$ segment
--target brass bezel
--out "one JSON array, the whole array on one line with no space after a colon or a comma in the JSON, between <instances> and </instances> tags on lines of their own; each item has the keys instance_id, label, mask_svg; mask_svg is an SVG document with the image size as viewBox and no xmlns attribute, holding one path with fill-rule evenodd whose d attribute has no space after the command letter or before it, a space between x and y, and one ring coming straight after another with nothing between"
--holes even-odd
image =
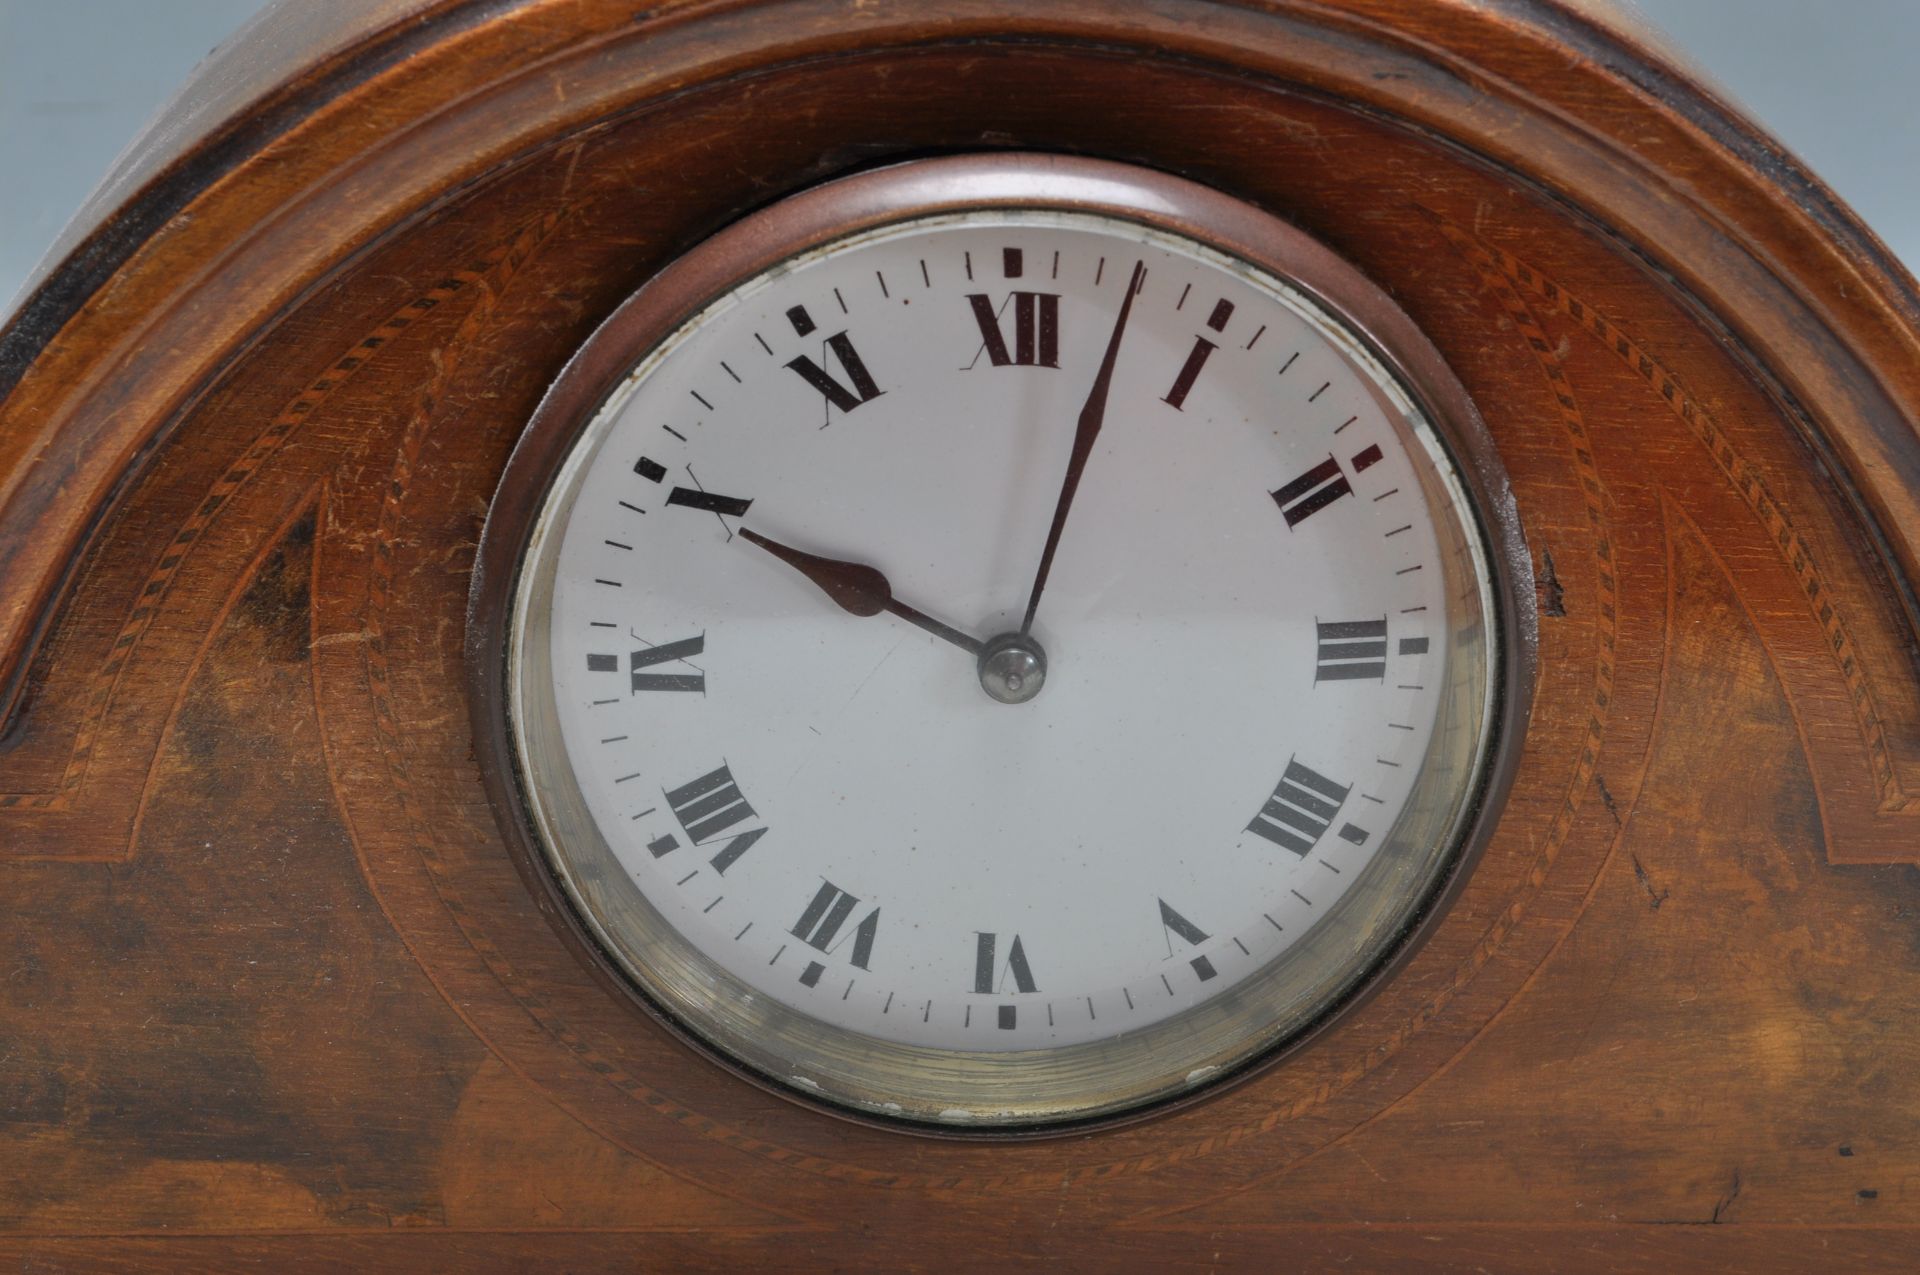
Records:
<instances>
[{"instance_id":1,"label":"brass bezel","mask_svg":"<svg viewBox=\"0 0 1920 1275\"><path fill-rule=\"evenodd\" d=\"M1187 1095L1302 1043L1406 957L1489 834L1516 760L1533 667L1533 614L1517 584L1531 573L1506 479L1486 430L1465 391L1412 321L1355 269L1286 223L1218 192L1147 169L1059 156L1002 154L910 162L825 184L750 216L689 251L624 303L581 348L542 403L510 462L485 530L476 585L472 652L482 697L499 698L511 756L490 758L527 874L564 903L553 912L579 948L652 1014L713 1056L788 1094L912 1128L1013 1133L1112 1118ZM1050 210L1101 217L1192 241L1230 260L1329 335L1372 383L1414 458L1436 514L1449 578L1447 685L1428 758L1405 809L1367 870L1326 918L1269 968L1188 1011L1123 1037L1044 1050L979 1053L914 1047L829 1027L741 985L664 922L615 859L587 810L564 754L548 673L547 631L555 553L577 486L629 389L718 299L784 262L911 221L999 210Z\"/></svg>"}]
</instances>

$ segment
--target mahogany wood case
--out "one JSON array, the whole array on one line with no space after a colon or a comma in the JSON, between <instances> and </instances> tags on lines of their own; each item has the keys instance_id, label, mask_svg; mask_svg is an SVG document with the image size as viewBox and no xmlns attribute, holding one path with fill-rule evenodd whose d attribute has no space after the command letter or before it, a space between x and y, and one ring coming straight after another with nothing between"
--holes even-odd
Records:
<instances>
[{"instance_id":1,"label":"mahogany wood case","mask_svg":"<svg viewBox=\"0 0 1920 1275\"><path fill-rule=\"evenodd\" d=\"M104 191L0 338L0 1259L21 1269L999 1268L1054 1259L1089 1268L1552 1270L1913 1269L1920 1246L1920 295L1881 245L1780 149L1616 21L1560 0L667 0L371 0L277 9L220 53ZM909 157L1011 149L1104 157L1180 174L1282 216L1363 270L1420 325L1474 399L1506 469L1532 558L1539 635L1530 724L1498 828L1423 945L1338 1024L1247 1080L1149 1120L1019 1142L930 1138L833 1118L718 1068L642 1012L570 941L482 781L499 741L474 731L468 598L479 536L512 450L561 366L620 302L677 255L748 212L829 178Z\"/></svg>"}]
</instances>

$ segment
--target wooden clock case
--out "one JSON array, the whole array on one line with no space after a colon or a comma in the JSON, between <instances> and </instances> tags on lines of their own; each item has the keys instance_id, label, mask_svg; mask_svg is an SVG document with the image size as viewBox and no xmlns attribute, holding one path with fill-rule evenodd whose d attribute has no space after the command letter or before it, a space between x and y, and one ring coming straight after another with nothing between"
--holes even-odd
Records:
<instances>
[{"instance_id":1,"label":"wooden clock case","mask_svg":"<svg viewBox=\"0 0 1920 1275\"><path fill-rule=\"evenodd\" d=\"M1920 942L1920 429L1920 309L1912 281L1816 181L1633 33L1560 3L693 0L644 8L595 0L376 0L278 9L223 51L87 212L0 340L0 1259L61 1268L819 1266L1193 1265L1528 1270L1911 1266L1920 1254ZM1281 1064L1206 1100L1122 1128L1007 1145L941 1141L835 1120L717 1069L638 1011L572 950L507 851L470 728L466 606L477 537L511 450L560 366L616 304L678 254L749 210L833 176L906 157L999 149L1090 155L1172 171L1277 213L1361 268L1422 326L1474 398L1499 450L1534 558L1540 655L1526 744L1496 833L1425 945L1352 1014Z\"/></svg>"}]
</instances>

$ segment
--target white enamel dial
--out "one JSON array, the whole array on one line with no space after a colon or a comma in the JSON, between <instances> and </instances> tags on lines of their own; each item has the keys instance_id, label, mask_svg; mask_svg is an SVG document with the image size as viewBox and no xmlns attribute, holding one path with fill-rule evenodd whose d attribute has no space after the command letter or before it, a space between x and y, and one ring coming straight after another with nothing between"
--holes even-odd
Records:
<instances>
[{"instance_id":1,"label":"white enamel dial","mask_svg":"<svg viewBox=\"0 0 1920 1275\"><path fill-rule=\"evenodd\" d=\"M1432 827L1451 832L1477 774L1435 732L1483 731L1489 707L1488 570L1462 484L1416 401L1359 336L1283 279L1194 238L1104 210L974 206L891 220L796 253L708 298L610 388L567 458L527 556L519 679L537 685L548 732L529 771L564 770L573 833L544 831L595 936L693 1033L784 1080L878 1110L949 1121L1023 1120L1116 1105L1111 1082L1034 1115L1008 1099L914 1088L913 1061L975 1069L1074 1058L1206 1018L1249 1053L1356 976L1355 945L1388 946L1378 915L1406 916L1438 874ZM872 1050L896 1059L882 1080L840 1074ZM1214 1043L1199 1072L1237 1062ZM1480 640L1460 655L1463 608ZM1429 844L1402 846L1410 821Z\"/></svg>"}]
</instances>

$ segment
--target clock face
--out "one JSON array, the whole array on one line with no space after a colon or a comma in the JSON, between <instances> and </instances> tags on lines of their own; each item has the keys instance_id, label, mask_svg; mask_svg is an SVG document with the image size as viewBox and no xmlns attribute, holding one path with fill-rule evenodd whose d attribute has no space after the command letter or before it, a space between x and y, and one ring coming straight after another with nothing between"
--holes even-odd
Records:
<instances>
[{"instance_id":1,"label":"clock face","mask_svg":"<svg viewBox=\"0 0 1920 1275\"><path fill-rule=\"evenodd\" d=\"M584 930L655 1008L708 1047L804 1094L903 1120L981 1127L1087 1118L1175 1095L1240 1067L1322 1018L1388 955L1456 868L1488 773L1502 654L1485 520L1440 431L1439 395L1338 305L1341 289L1379 310L1385 300L1293 231L1206 191L1112 166L1020 159L913 164L795 198L691 254L608 324L543 412L569 426L522 560L509 673L522 784L541 848Z\"/></svg>"}]
</instances>

